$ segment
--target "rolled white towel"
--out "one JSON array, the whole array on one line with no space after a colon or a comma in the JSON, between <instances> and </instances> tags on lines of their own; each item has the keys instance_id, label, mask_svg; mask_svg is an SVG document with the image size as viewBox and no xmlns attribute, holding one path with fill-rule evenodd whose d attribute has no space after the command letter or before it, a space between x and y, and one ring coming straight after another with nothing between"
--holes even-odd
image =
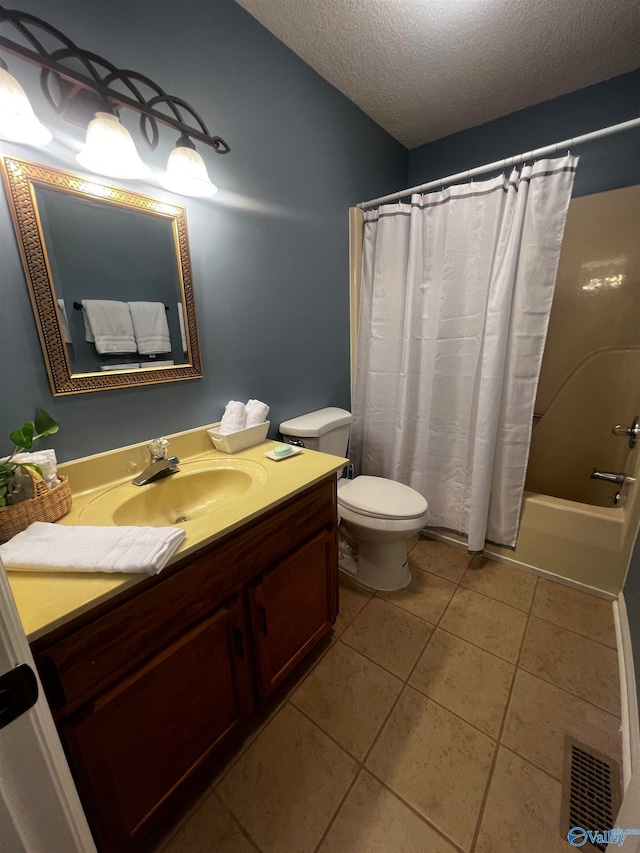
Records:
<instances>
[{"instance_id":1,"label":"rolled white towel","mask_svg":"<svg viewBox=\"0 0 640 853\"><path fill-rule=\"evenodd\" d=\"M42 476L50 489L60 484L60 481L57 476L57 461L55 450L51 449L20 453L15 455L11 461L18 463L30 463L38 465L42 472ZM22 469L18 468L14 476L19 478L22 477L30 479L26 471ZM4 457L0 462L6 462L8 457Z\"/></svg>"},{"instance_id":2,"label":"rolled white towel","mask_svg":"<svg viewBox=\"0 0 640 853\"><path fill-rule=\"evenodd\" d=\"M185 539L187 533L180 528L165 527L69 526L39 522L34 523L0 547L0 559L9 571L116 572L158 574L164 567Z\"/></svg>"},{"instance_id":3,"label":"rolled white towel","mask_svg":"<svg viewBox=\"0 0 640 853\"><path fill-rule=\"evenodd\" d=\"M229 434L244 429L246 421L246 407L242 402L230 400L227 404L220 425L218 432L221 434Z\"/></svg>"},{"instance_id":4,"label":"rolled white towel","mask_svg":"<svg viewBox=\"0 0 640 853\"><path fill-rule=\"evenodd\" d=\"M254 399L250 399L246 405L246 422L245 427L249 427L264 423L267 419L269 411L269 406L261 401Z\"/></svg>"}]
</instances>

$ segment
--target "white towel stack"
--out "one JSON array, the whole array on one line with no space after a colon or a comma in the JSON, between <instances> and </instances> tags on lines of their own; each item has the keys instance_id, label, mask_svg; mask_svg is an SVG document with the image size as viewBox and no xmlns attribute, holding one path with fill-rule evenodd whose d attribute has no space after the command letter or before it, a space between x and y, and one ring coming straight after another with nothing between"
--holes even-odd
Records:
<instances>
[{"instance_id":1,"label":"white towel stack","mask_svg":"<svg viewBox=\"0 0 640 853\"><path fill-rule=\"evenodd\" d=\"M136 352L137 348L131 314L127 303L111 300L82 300L83 317L85 325L85 338L87 342L95 344L96 350L99 354L118 353L131 353Z\"/></svg>"},{"instance_id":2,"label":"white towel stack","mask_svg":"<svg viewBox=\"0 0 640 853\"><path fill-rule=\"evenodd\" d=\"M186 537L186 532L180 528L162 527L69 526L38 522L34 523L0 547L0 557L6 569L14 571L109 572L146 573L151 575L158 574L177 550Z\"/></svg>"},{"instance_id":3,"label":"white towel stack","mask_svg":"<svg viewBox=\"0 0 640 853\"><path fill-rule=\"evenodd\" d=\"M261 401L254 399L250 399L246 404L232 400L227 403L220 425L217 432L222 435L227 435L245 429L262 424L266 421L269 411L269 406Z\"/></svg>"},{"instance_id":4,"label":"white towel stack","mask_svg":"<svg viewBox=\"0 0 640 853\"><path fill-rule=\"evenodd\" d=\"M138 352L145 355L171 352L171 342L164 303L158 302L152 302L136 301L127 303L132 320L134 333Z\"/></svg>"},{"instance_id":5,"label":"white towel stack","mask_svg":"<svg viewBox=\"0 0 640 853\"><path fill-rule=\"evenodd\" d=\"M269 411L269 406L261 401L254 399L250 399L246 405L246 421L245 426L246 428L264 423L267 419Z\"/></svg>"},{"instance_id":6,"label":"white towel stack","mask_svg":"<svg viewBox=\"0 0 640 853\"><path fill-rule=\"evenodd\" d=\"M219 434L226 435L244 429L246 421L246 406L241 402L232 400L227 403L218 431Z\"/></svg>"},{"instance_id":7,"label":"white towel stack","mask_svg":"<svg viewBox=\"0 0 640 853\"><path fill-rule=\"evenodd\" d=\"M38 465L41 469L43 478L50 489L60 484L61 482L57 476L57 461L55 450L51 449L37 451L20 453L12 457L12 462L21 463L29 463ZM30 482L29 474L23 469L19 467L15 471L14 478L19 479L23 479ZM0 462L6 462L9 457L4 457Z\"/></svg>"}]
</instances>

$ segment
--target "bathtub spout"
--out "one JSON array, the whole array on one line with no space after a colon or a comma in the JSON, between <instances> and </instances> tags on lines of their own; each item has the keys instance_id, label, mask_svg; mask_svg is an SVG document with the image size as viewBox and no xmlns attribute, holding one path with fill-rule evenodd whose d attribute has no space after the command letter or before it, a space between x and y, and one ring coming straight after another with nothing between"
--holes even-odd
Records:
<instances>
[{"instance_id":1,"label":"bathtub spout","mask_svg":"<svg viewBox=\"0 0 640 853\"><path fill-rule=\"evenodd\" d=\"M590 476L590 479L615 483L619 485L623 485L631 479L626 477L625 473L617 473L601 472L594 468Z\"/></svg>"}]
</instances>

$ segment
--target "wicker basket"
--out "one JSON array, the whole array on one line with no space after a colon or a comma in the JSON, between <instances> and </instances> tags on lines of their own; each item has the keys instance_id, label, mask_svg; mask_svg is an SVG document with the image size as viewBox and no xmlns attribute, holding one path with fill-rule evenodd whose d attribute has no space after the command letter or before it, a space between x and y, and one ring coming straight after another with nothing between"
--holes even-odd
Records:
<instances>
[{"instance_id":1,"label":"wicker basket","mask_svg":"<svg viewBox=\"0 0 640 853\"><path fill-rule=\"evenodd\" d=\"M51 522L55 521L69 512L72 505L72 497L68 477L59 474L60 484L50 489L42 477L32 468L25 468L32 480L33 485L34 497L14 505L0 508L0 542L6 541L29 526L33 521Z\"/></svg>"}]
</instances>

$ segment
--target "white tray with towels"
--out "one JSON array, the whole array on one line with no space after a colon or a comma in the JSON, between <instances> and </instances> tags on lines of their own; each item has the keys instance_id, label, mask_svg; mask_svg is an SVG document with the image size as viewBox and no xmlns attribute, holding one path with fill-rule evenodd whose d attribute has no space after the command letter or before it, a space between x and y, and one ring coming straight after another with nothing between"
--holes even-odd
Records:
<instances>
[{"instance_id":1,"label":"white tray with towels","mask_svg":"<svg viewBox=\"0 0 640 853\"><path fill-rule=\"evenodd\" d=\"M266 439L270 424L269 420L264 422L232 433L225 434L219 433L220 423L215 424L212 428L207 430L213 444L216 449L225 453L233 454L249 448L262 442Z\"/></svg>"}]
</instances>

